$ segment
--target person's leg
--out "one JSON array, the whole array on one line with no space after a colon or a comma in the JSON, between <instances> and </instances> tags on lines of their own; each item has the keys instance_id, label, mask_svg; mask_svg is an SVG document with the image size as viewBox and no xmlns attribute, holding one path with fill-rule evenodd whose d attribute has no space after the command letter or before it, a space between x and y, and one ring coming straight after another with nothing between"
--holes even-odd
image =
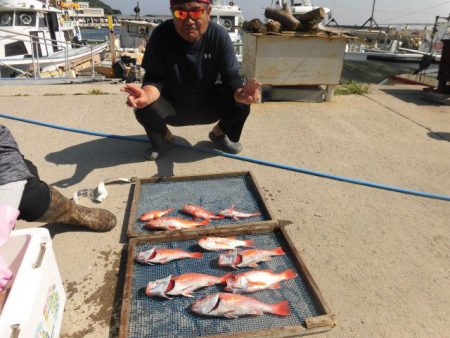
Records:
<instances>
[{"instance_id":1,"label":"person's leg","mask_svg":"<svg viewBox=\"0 0 450 338\"><path fill-rule=\"evenodd\" d=\"M27 181L19 207L20 214L19 218L29 222L41 222L67 224L84 226L96 231L110 231L116 224L116 217L110 212L104 209L94 208L88 208L77 204L73 201L65 197L55 189L48 186L45 182L37 180L33 178Z\"/></svg>"},{"instance_id":2,"label":"person's leg","mask_svg":"<svg viewBox=\"0 0 450 338\"><path fill-rule=\"evenodd\" d=\"M165 98L161 97L156 102L144 108L135 110L135 115L137 120L144 128L149 139L151 146L148 156L148 160L156 160L159 156L161 154L172 146L173 140L173 136L167 126L167 119L170 117L175 115L175 110L171 104Z\"/></svg>"},{"instance_id":3,"label":"person's leg","mask_svg":"<svg viewBox=\"0 0 450 338\"><path fill-rule=\"evenodd\" d=\"M150 105L141 109L135 109L135 115L137 120L144 128L149 139L151 135L155 134L159 134L164 137L168 130L167 125L166 119L171 116L175 116L176 112L174 108L170 102L163 97L160 97L157 101Z\"/></svg>"},{"instance_id":4,"label":"person's leg","mask_svg":"<svg viewBox=\"0 0 450 338\"><path fill-rule=\"evenodd\" d=\"M227 152L234 153L238 153L242 150L242 146L239 142L245 122L250 112L250 106L235 102L233 92L219 88L214 96L214 101L216 104L216 108L219 115L219 121L217 125L215 125L208 137L221 149Z\"/></svg>"},{"instance_id":5,"label":"person's leg","mask_svg":"<svg viewBox=\"0 0 450 338\"><path fill-rule=\"evenodd\" d=\"M229 138L233 142L239 142L245 122L250 113L250 106L243 104L235 102L233 97L233 102L226 105L229 109L222 113L219 121L218 126Z\"/></svg>"}]
</instances>

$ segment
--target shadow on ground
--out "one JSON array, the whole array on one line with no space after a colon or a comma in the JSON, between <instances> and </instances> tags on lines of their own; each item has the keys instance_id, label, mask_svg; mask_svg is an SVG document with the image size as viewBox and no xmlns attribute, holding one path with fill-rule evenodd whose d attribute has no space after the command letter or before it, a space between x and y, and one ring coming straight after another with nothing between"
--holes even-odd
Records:
<instances>
[{"instance_id":1,"label":"shadow on ground","mask_svg":"<svg viewBox=\"0 0 450 338\"><path fill-rule=\"evenodd\" d=\"M187 149L184 147L188 146L192 146L186 139L176 136L175 137L175 143L181 146L175 146L169 150L155 162L157 166L157 172L153 177L168 176L174 176L174 163L190 163L195 162L217 156L212 154L206 153L199 151ZM209 141L201 141L197 143L192 147L204 148L206 149L213 150L214 149L213 144Z\"/></svg>"},{"instance_id":2,"label":"shadow on ground","mask_svg":"<svg viewBox=\"0 0 450 338\"><path fill-rule=\"evenodd\" d=\"M145 161L149 146L146 142L142 142L126 141L108 138L99 139L79 144L47 155L45 160L60 165L75 165L76 167L73 176L53 183L52 185L59 187L68 187L76 184L80 182L90 173L95 169L108 168L129 163L137 163ZM157 171L153 176L174 176L174 163L188 163L202 160L215 155L213 155L175 146L167 151L161 158L156 161ZM176 137L176 143L185 146L192 146L186 139L180 137ZM208 141L201 141L194 146L198 146L212 149L212 144ZM129 136L132 137L142 137L140 136Z\"/></svg>"},{"instance_id":3,"label":"shadow on ground","mask_svg":"<svg viewBox=\"0 0 450 338\"><path fill-rule=\"evenodd\" d=\"M446 141L450 142L450 133L448 132L428 132L427 135L431 138L440 141Z\"/></svg>"},{"instance_id":4,"label":"shadow on ground","mask_svg":"<svg viewBox=\"0 0 450 338\"><path fill-rule=\"evenodd\" d=\"M393 96L403 101L408 103L412 103L419 106L435 106L439 104L437 104L427 100L422 96L422 90L420 89L380 89L380 91L385 92L385 93Z\"/></svg>"}]
</instances>

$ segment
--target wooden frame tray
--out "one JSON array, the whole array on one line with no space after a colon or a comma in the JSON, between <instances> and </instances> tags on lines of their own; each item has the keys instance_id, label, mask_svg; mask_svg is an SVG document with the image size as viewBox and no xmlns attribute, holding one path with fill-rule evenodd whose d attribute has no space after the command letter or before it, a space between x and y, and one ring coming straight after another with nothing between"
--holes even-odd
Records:
<instances>
[{"instance_id":1,"label":"wooden frame tray","mask_svg":"<svg viewBox=\"0 0 450 338\"><path fill-rule=\"evenodd\" d=\"M238 229L244 226L265 224L271 226L275 226L279 223L275 218L252 172L230 172L226 173L191 176L181 176L138 179L136 182L129 217L127 233L130 238L135 237L160 238L192 232L191 229L170 231L161 231L147 229L144 222L138 220L141 215L150 210L164 210L176 207L176 211L166 217L179 217L189 219L193 217L180 211L184 203L189 203L199 205L213 212L228 208L232 204L236 204L236 210L249 212L260 211L262 215L235 221L231 219L217 220L212 220L210 224L200 228L204 234L214 233L217 229L228 228Z\"/></svg>"},{"instance_id":2,"label":"wooden frame tray","mask_svg":"<svg viewBox=\"0 0 450 338\"><path fill-rule=\"evenodd\" d=\"M185 233L173 238L132 238L129 243L120 325L120 337L195 337L199 336L214 337L282 337L307 335L327 331L335 326L334 316L298 252L283 227L270 227L261 225L237 229L218 229L214 236L236 236L241 239L254 239L257 247L279 245L285 250L286 255L274 257L271 261L260 263L260 269L269 269L275 272L281 272L288 268L294 269L298 275L295 279L282 282L281 288L276 290L266 290L246 295L268 303L275 303L287 299L290 304L291 315L286 317L268 315L245 317L233 319L210 317L201 317L191 313L188 308L197 299L205 295L217 292L222 292L223 286L214 286L198 290L194 294L194 298L177 296L170 300L150 298L145 295L145 287L149 281L185 273L196 272L219 276L237 270L220 268L214 263L214 259L222 252L203 252L204 258L174 261L164 265L143 265L134 261L135 254L153 247L178 248L190 251L202 251L196 242L203 234L200 230L195 233ZM242 272L252 270L246 267L237 271Z\"/></svg>"}]
</instances>

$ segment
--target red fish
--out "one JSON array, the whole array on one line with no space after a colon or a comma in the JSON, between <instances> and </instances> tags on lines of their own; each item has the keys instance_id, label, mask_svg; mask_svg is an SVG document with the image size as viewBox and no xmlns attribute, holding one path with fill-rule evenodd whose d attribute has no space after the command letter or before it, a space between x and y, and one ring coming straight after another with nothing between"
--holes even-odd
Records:
<instances>
[{"instance_id":1,"label":"red fish","mask_svg":"<svg viewBox=\"0 0 450 338\"><path fill-rule=\"evenodd\" d=\"M226 281L227 285L224 291L230 291L234 293L250 293L262 290L269 289L276 289L280 288L279 282L298 277L294 270L290 269L278 274L273 272L269 270L253 271L232 275Z\"/></svg>"},{"instance_id":2,"label":"red fish","mask_svg":"<svg viewBox=\"0 0 450 338\"><path fill-rule=\"evenodd\" d=\"M246 218L256 216L260 216L261 214L260 212L250 213L246 213L238 211L234 208L236 206L232 205L230 208L219 211L219 215L237 220L240 218Z\"/></svg>"},{"instance_id":3,"label":"red fish","mask_svg":"<svg viewBox=\"0 0 450 338\"><path fill-rule=\"evenodd\" d=\"M169 218L159 218L151 220L145 224L149 229L161 229L170 230L187 229L191 229L195 228L209 224L209 220L206 219L200 222L173 217Z\"/></svg>"},{"instance_id":4,"label":"red fish","mask_svg":"<svg viewBox=\"0 0 450 338\"><path fill-rule=\"evenodd\" d=\"M182 295L186 297L193 297L192 293L196 290L201 288L218 284L225 284L227 278L231 275L229 274L220 277L197 273L189 273L176 276L171 275L163 279L149 282L146 288L146 295L150 297L157 296L172 299L168 296Z\"/></svg>"},{"instance_id":5,"label":"red fish","mask_svg":"<svg viewBox=\"0 0 450 338\"><path fill-rule=\"evenodd\" d=\"M211 219L222 219L225 217L221 215L216 215L212 212L205 209L200 206L195 205L191 204L186 204L182 206L182 211L191 215L197 218L201 218L210 220Z\"/></svg>"},{"instance_id":6,"label":"red fish","mask_svg":"<svg viewBox=\"0 0 450 338\"><path fill-rule=\"evenodd\" d=\"M135 260L143 264L147 264L151 265L156 264L165 264L172 261L180 259L189 258L199 259L203 257L203 254L199 252L188 252L183 250L177 249L162 249L152 248L149 250L141 252L136 255Z\"/></svg>"},{"instance_id":7,"label":"red fish","mask_svg":"<svg viewBox=\"0 0 450 338\"><path fill-rule=\"evenodd\" d=\"M253 298L235 294L225 293L217 293L205 296L194 302L191 306L192 311L198 314L208 316L222 316L235 319L245 315L261 315L265 313L269 313L281 316L286 316L290 314L288 301L283 301L276 304L269 304L261 302Z\"/></svg>"},{"instance_id":8,"label":"red fish","mask_svg":"<svg viewBox=\"0 0 450 338\"><path fill-rule=\"evenodd\" d=\"M234 237L224 237L226 238L218 237L204 237L197 241L199 245L205 250L212 251L218 251L235 249L238 247L254 247L254 240L239 240Z\"/></svg>"},{"instance_id":9,"label":"red fish","mask_svg":"<svg viewBox=\"0 0 450 338\"><path fill-rule=\"evenodd\" d=\"M166 215L175 210L175 208L169 208L171 209L163 210L154 210L144 213L139 219L140 221L145 222L146 222L153 219L162 217Z\"/></svg>"},{"instance_id":10,"label":"red fish","mask_svg":"<svg viewBox=\"0 0 450 338\"><path fill-rule=\"evenodd\" d=\"M284 255L285 253L281 247L270 250L264 250L254 249L246 250L238 252L237 250L231 250L225 253L220 255L218 263L219 266L226 266L235 268L244 267L258 267L258 263L264 261L270 261L272 256Z\"/></svg>"}]
</instances>

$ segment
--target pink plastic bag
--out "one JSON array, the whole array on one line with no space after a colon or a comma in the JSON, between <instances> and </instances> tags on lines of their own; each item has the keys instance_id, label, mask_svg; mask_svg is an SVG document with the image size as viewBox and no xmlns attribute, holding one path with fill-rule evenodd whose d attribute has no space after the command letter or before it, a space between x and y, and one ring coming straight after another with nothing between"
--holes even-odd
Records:
<instances>
[{"instance_id":1,"label":"pink plastic bag","mask_svg":"<svg viewBox=\"0 0 450 338\"><path fill-rule=\"evenodd\" d=\"M0 247L6 244L9 238L10 233L14 227L18 216L19 216L19 211L11 207L4 205L0 205ZM12 273L8 266L0 254L0 292L3 291L12 277Z\"/></svg>"}]
</instances>

